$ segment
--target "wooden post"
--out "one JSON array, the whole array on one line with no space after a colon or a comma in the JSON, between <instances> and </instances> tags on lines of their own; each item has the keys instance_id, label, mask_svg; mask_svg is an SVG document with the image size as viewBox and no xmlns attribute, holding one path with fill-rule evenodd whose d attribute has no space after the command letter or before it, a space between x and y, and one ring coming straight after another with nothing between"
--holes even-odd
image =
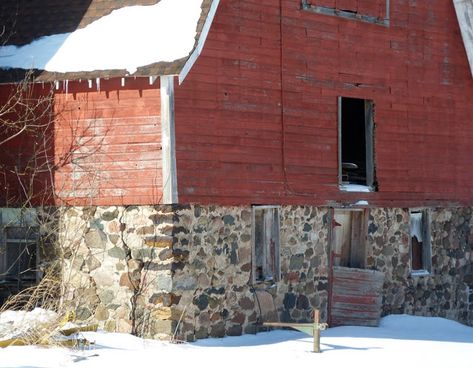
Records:
<instances>
[{"instance_id":1,"label":"wooden post","mask_svg":"<svg viewBox=\"0 0 473 368\"><path fill-rule=\"evenodd\" d=\"M320 317L320 313L318 309L314 309L314 319L313 336L314 340L313 341L313 352L316 353L320 353L320 332L319 325Z\"/></svg>"}]
</instances>

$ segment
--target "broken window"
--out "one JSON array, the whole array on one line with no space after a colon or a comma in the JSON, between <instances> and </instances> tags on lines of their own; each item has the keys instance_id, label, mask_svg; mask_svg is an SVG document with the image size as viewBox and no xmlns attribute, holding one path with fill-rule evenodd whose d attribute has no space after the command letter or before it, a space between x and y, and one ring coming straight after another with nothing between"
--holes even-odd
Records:
<instances>
[{"instance_id":1,"label":"broken window","mask_svg":"<svg viewBox=\"0 0 473 368\"><path fill-rule=\"evenodd\" d=\"M274 206L255 206L253 209L253 269L253 282L272 281L278 281L280 277L280 255L279 232L279 208Z\"/></svg>"},{"instance_id":2,"label":"broken window","mask_svg":"<svg viewBox=\"0 0 473 368\"><path fill-rule=\"evenodd\" d=\"M373 145L373 102L369 100L355 98L339 97L339 182L341 190L354 191L359 191L374 190L374 168Z\"/></svg>"},{"instance_id":3,"label":"broken window","mask_svg":"<svg viewBox=\"0 0 473 368\"><path fill-rule=\"evenodd\" d=\"M363 269L365 267L367 227L366 214L365 210L341 210L335 209L332 222L332 247L333 265L338 266Z\"/></svg>"},{"instance_id":4,"label":"broken window","mask_svg":"<svg viewBox=\"0 0 473 368\"><path fill-rule=\"evenodd\" d=\"M3 228L3 232L0 245L0 303L4 301L7 297L35 284L37 281L37 267L38 243L37 228L32 227L28 228L11 226Z\"/></svg>"},{"instance_id":5,"label":"broken window","mask_svg":"<svg viewBox=\"0 0 473 368\"><path fill-rule=\"evenodd\" d=\"M430 233L430 227L429 214L427 210L414 210L410 212L410 232L411 268L414 273L430 273L432 264Z\"/></svg>"}]
</instances>

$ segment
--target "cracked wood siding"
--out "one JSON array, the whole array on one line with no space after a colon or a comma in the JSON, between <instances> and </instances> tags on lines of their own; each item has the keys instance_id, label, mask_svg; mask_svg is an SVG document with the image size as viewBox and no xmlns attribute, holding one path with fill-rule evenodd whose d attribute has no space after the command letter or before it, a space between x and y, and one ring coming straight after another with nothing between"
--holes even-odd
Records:
<instances>
[{"instance_id":1,"label":"cracked wood siding","mask_svg":"<svg viewBox=\"0 0 473 368\"><path fill-rule=\"evenodd\" d=\"M123 88L120 78L100 81L100 90L96 90L95 81L92 89L89 90L87 81L77 82L69 82L68 93L60 90L55 93L55 108L60 115L55 129L55 152L57 161L66 156L71 157L55 174L56 192L64 202L82 205L111 205L156 204L162 200L161 146L160 96L159 81L151 86L148 78L127 79Z\"/></svg>"},{"instance_id":2,"label":"cracked wood siding","mask_svg":"<svg viewBox=\"0 0 473 368\"><path fill-rule=\"evenodd\" d=\"M390 27L353 21L301 10L301 1L282 1L282 23L278 1L222 1L202 53L184 83L176 89L176 151L179 200L183 203L192 202L230 204L273 203L324 205L339 202L356 202L360 197L373 205L419 206L424 204L471 203L473 174L470 169L473 134L472 115L473 84L452 2L391 2ZM369 99L374 101L375 141L375 162L379 193L344 193L339 191L337 179L337 96Z\"/></svg>"}]
</instances>

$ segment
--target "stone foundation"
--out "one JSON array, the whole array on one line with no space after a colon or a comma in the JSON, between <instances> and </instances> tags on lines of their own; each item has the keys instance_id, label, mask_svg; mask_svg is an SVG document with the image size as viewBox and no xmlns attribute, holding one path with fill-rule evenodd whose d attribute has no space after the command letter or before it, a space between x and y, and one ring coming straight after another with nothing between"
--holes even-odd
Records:
<instances>
[{"instance_id":1,"label":"stone foundation","mask_svg":"<svg viewBox=\"0 0 473 368\"><path fill-rule=\"evenodd\" d=\"M252 207L188 206L151 206L62 208L59 212L58 257L63 258L63 276L65 287L65 300L81 320L96 320L107 331L132 332L141 336L156 338L173 336L185 340L256 332L260 322L271 320L306 322L311 320L311 310L320 309L323 322L327 320L329 300L329 240L332 221L330 208L302 206L280 206L280 240L281 280L252 284ZM473 250L472 217L470 208L431 209L432 273L422 276L413 276L411 272L409 242L409 209L369 209L366 268L384 271L383 314L400 313L445 317L473 325Z\"/></svg>"},{"instance_id":2,"label":"stone foundation","mask_svg":"<svg viewBox=\"0 0 473 368\"><path fill-rule=\"evenodd\" d=\"M427 316L437 316L444 317L468 324L473 326L473 312L469 292L473 284L473 221L470 208L454 208L450 209L431 209L431 223L432 269L430 274L421 276L412 274L410 264L409 241L409 213L407 209L371 209L370 214L370 221L368 230L368 249L369 253L366 266L385 272L385 279L383 301L383 314L404 313Z\"/></svg>"}]
</instances>

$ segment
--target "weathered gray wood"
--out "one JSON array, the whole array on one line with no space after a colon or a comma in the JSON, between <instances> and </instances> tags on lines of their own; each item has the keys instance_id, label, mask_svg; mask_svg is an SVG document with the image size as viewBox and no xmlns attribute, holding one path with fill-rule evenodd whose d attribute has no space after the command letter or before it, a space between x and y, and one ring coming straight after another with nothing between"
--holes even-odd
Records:
<instances>
[{"instance_id":1,"label":"weathered gray wood","mask_svg":"<svg viewBox=\"0 0 473 368\"><path fill-rule=\"evenodd\" d=\"M166 204L178 203L177 180L176 166L175 145L174 108L174 76L160 76L161 110L162 162L162 175L163 197L162 202Z\"/></svg>"},{"instance_id":2,"label":"weathered gray wood","mask_svg":"<svg viewBox=\"0 0 473 368\"><path fill-rule=\"evenodd\" d=\"M331 313L331 325L348 325L377 326L381 315L382 295L382 288L384 280L384 274L378 271L340 267L333 267Z\"/></svg>"}]
</instances>

